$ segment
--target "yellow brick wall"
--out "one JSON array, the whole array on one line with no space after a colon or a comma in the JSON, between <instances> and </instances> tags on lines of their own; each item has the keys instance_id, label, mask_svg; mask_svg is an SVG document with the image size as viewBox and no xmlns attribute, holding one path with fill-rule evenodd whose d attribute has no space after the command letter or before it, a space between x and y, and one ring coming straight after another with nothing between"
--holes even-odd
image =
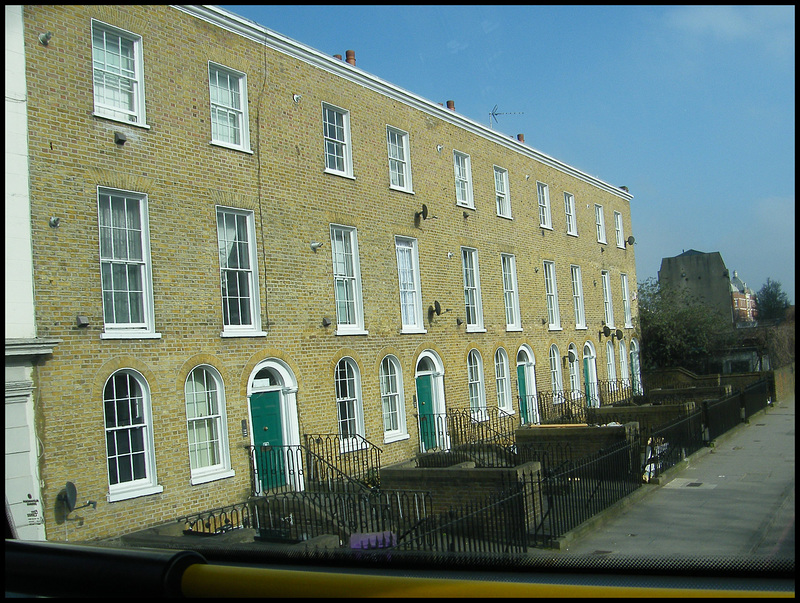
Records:
<instances>
[{"instance_id":1,"label":"yellow brick wall","mask_svg":"<svg viewBox=\"0 0 800 603\"><path fill-rule=\"evenodd\" d=\"M31 169L31 201L38 335L63 339L41 368L37 402L48 538L93 539L132 531L182 515L240 501L249 492L250 473L240 423L248 419L247 384L255 365L268 358L281 358L296 375L300 434L337 431L333 371L339 358L351 356L360 368L366 437L382 448L386 464L408 458L419 449L413 402L415 361L423 350L434 349L444 361L447 408L468 407L466 357L473 347L482 354L487 406L496 407L493 357L499 345L508 351L513 392L517 387L513 361L521 344L534 349L539 390L550 390L548 349L555 342L563 356L572 341L580 350L587 339L595 344L599 379L606 378L605 343L597 339L604 313L599 271L610 270L617 327L623 315L618 274L627 273L632 294L636 285L633 249L618 249L614 242L613 211L623 213L626 236L632 233L628 196L610 192L454 124L310 64L265 47L167 6L25 6ZM100 285L97 198L98 185L147 194L156 328L161 339L101 340L103 313ZM150 384L159 494L109 504L105 461L102 387L116 368L136 369ZM263 338L223 338L215 210L217 204L255 212ZM143 36L147 129L92 115L91 18ZM224 379L231 461L237 476L193 487L190 482L183 386L188 372L201 362L214 366ZM329 224L357 227L367 335L336 336L335 325L321 326L324 315L335 321ZM247 74L251 154L210 145L209 60ZM439 300L444 312L426 324L426 334L401 334L394 236L418 239L423 309ZM378 377L380 361L388 352L396 355L402 367L408 440L384 445ZM324 174L321 110L323 101L350 111L354 179ZM465 315L460 246L478 248L485 333L467 333L455 320ZM387 124L409 132L414 194L389 190L386 139ZM523 332L506 332L499 253L516 254ZM55 498L67 479L76 483L80 498L99 500L98 508L78 511L84 522L58 523L53 510ZM454 203L453 148L471 155L475 210L465 210ZM562 330L551 332L540 320L546 316L543 260L555 260ZM588 330L574 330L569 264L581 265ZM493 164L508 169L513 220L499 218L495 211ZM553 231L539 229L536 180L549 184ZM563 192L575 195L579 237L566 236ZM604 205L608 245L596 243L593 204ZM430 217L417 225L413 216L425 203ZM74 320L78 314L89 316L90 327L78 330ZM47 48L37 42L41 31L55 32ZM114 144L114 131L125 132L128 143ZM313 239L326 243L316 254L308 246ZM48 226L50 216L62 218L58 229Z\"/></svg>"}]
</instances>

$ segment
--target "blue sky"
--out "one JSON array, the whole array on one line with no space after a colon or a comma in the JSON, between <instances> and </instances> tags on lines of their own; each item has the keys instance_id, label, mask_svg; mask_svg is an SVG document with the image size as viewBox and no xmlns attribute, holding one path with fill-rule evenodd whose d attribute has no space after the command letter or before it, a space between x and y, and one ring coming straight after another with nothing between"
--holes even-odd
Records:
<instances>
[{"instance_id":1,"label":"blue sky","mask_svg":"<svg viewBox=\"0 0 800 603\"><path fill-rule=\"evenodd\" d=\"M228 10L329 55L355 50L357 68L439 104L453 99L456 112L487 126L494 106L498 107L493 129L512 136L522 132L528 145L611 184L626 185L634 196L631 206L638 281L657 276L662 258L675 256L689 249L720 253L727 266L757 292L769 278L780 283L794 304L795 300L795 6L515 6L222 5Z\"/></svg>"}]
</instances>

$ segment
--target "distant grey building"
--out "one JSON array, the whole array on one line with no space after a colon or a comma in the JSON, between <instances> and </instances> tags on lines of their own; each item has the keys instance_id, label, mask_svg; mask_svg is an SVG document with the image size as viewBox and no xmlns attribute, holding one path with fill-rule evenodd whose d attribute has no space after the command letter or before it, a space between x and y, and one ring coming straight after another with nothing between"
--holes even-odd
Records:
<instances>
[{"instance_id":1,"label":"distant grey building","mask_svg":"<svg viewBox=\"0 0 800 603\"><path fill-rule=\"evenodd\" d=\"M728 270L719 252L706 253L690 249L675 257L663 258L658 275L659 284L663 287L668 286L684 291L688 297L695 297L711 309L716 310L733 322L733 311L731 281Z\"/></svg>"}]
</instances>

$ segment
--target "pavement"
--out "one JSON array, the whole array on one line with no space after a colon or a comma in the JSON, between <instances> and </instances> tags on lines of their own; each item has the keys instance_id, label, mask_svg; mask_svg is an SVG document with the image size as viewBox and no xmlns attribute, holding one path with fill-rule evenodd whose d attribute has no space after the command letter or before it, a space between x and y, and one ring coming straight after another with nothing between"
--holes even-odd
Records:
<instances>
[{"instance_id":1,"label":"pavement","mask_svg":"<svg viewBox=\"0 0 800 603\"><path fill-rule=\"evenodd\" d=\"M728 557L775 560L795 559L795 400L793 395L761 411L665 473L658 485L644 484L638 492L583 525L559 541L554 556L637 557Z\"/></svg>"}]
</instances>

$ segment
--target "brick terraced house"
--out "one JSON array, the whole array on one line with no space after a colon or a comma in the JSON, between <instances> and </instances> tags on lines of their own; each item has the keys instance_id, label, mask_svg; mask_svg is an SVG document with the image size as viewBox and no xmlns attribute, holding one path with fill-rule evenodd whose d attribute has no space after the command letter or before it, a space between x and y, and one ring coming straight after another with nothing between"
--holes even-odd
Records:
<instances>
[{"instance_id":1,"label":"brick terraced house","mask_svg":"<svg viewBox=\"0 0 800 603\"><path fill-rule=\"evenodd\" d=\"M357 68L354 53L331 57L220 8L205 6L6 6L6 269L6 506L20 535L51 540L92 540L128 533L195 512L231 504L276 487L303 488L310 471L290 453L329 436L339 457L377 448L385 465L451 446L446 417L465 412L476 422L510 418L516 426L542 422L561 404L597 405L606 387L638 387L636 281L629 193L530 147L458 114L453 104L428 101ZM60 509L67 481L76 486L78 503L97 502L74 522ZM276 450L270 477L259 453Z\"/></svg>"}]
</instances>

